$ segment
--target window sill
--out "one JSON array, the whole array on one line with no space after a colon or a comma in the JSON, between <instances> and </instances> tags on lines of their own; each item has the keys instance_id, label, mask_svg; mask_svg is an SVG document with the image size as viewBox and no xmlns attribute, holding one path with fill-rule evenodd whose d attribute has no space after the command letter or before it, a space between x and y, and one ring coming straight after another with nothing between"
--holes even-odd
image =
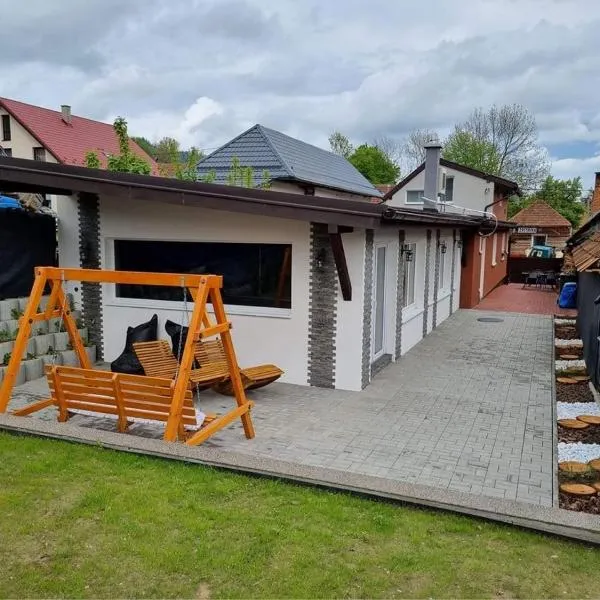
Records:
<instances>
[{"instance_id":1,"label":"window sill","mask_svg":"<svg viewBox=\"0 0 600 600\"><path fill-rule=\"evenodd\" d=\"M415 305L411 305L403 309L402 316L402 324L405 324L424 314L424 309L419 307Z\"/></svg>"},{"instance_id":2,"label":"window sill","mask_svg":"<svg viewBox=\"0 0 600 600\"><path fill-rule=\"evenodd\" d=\"M180 313L184 310L184 303L182 302L120 298L113 297L106 300L104 304L107 306L123 308L137 308L149 310L153 310L168 311ZM279 308L265 307L257 307L233 305L225 305L225 310L227 315L233 315L288 319L292 318L292 310ZM188 313L191 314L193 310L194 304L191 300L187 305ZM212 311L209 304L208 312L212 314Z\"/></svg>"},{"instance_id":3,"label":"window sill","mask_svg":"<svg viewBox=\"0 0 600 600\"><path fill-rule=\"evenodd\" d=\"M497 262L492 262L491 265L493 267L497 266Z\"/></svg>"}]
</instances>

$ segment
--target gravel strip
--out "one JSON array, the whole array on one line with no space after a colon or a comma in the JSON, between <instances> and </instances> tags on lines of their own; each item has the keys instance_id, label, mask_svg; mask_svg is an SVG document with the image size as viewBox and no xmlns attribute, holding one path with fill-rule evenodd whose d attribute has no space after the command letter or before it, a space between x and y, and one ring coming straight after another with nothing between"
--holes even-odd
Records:
<instances>
[{"instance_id":1,"label":"gravel strip","mask_svg":"<svg viewBox=\"0 0 600 600\"><path fill-rule=\"evenodd\" d=\"M585 361L581 359L576 360L555 360L555 369L557 373L564 372L570 370L585 370L586 366Z\"/></svg>"},{"instance_id":2,"label":"gravel strip","mask_svg":"<svg viewBox=\"0 0 600 600\"><path fill-rule=\"evenodd\" d=\"M558 462L569 461L588 462L593 459L600 458L600 444L565 443L560 441L558 444Z\"/></svg>"},{"instance_id":3,"label":"gravel strip","mask_svg":"<svg viewBox=\"0 0 600 600\"><path fill-rule=\"evenodd\" d=\"M565 384L557 382L556 385L556 396L557 402L572 403L585 403L594 402L594 396L589 387L589 382L583 382L572 384Z\"/></svg>"},{"instance_id":4,"label":"gravel strip","mask_svg":"<svg viewBox=\"0 0 600 600\"><path fill-rule=\"evenodd\" d=\"M557 418L560 419L575 418L580 415L600 415L600 407L595 403L587 403L583 402L575 403L557 402Z\"/></svg>"},{"instance_id":5,"label":"gravel strip","mask_svg":"<svg viewBox=\"0 0 600 600\"><path fill-rule=\"evenodd\" d=\"M559 348L564 347L577 347L582 348L583 344L581 339L567 339L555 338L555 347Z\"/></svg>"}]
</instances>

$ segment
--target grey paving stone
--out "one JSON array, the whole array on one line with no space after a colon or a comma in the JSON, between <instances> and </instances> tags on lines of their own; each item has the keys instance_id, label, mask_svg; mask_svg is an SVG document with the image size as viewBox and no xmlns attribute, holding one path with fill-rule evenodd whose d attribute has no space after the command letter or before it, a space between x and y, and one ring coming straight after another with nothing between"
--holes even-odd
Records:
<instances>
[{"instance_id":1,"label":"grey paving stone","mask_svg":"<svg viewBox=\"0 0 600 600\"><path fill-rule=\"evenodd\" d=\"M553 486L551 367L552 335L550 318L503 312L504 323L478 323L481 312L459 310L399 361L382 370L362 393L276 384L250 394L256 403L253 413L257 437L250 442L244 438L239 423L222 431L207 442L208 447L360 474L379 476L402 482L422 484L497 498L513 499L541 506L551 506ZM16 389L10 408L16 408L48 392L42 379ZM234 400L205 391L198 396L199 407L206 412L220 412L232 406ZM70 422L86 427L114 430L114 420L77 416ZM131 433L153 438L162 437L162 425L136 425ZM54 410L38 412L35 418L54 420Z\"/></svg>"}]
</instances>

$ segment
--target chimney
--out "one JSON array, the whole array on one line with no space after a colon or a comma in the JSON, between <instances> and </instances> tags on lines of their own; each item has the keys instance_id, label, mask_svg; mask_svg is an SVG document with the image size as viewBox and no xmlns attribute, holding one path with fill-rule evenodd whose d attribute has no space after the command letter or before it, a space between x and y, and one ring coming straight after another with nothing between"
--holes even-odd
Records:
<instances>
[{"instance_id":1,"label":"chimney","mask_svg":"<svg viewBox=\"0 0 600 600\"><path fill-rule=\"evenodd\" d=\"M437 203L438 199L439 174L440 160L442 146L437 140L424 145L425 151L425 164L424 187L424 194L425 198ZM424 209L428 204L425 200Z\"/></svg>"},{"instance_id":2,"label":"chimney","mask_svg":"<svg viewBox=\"0 0 600 600\"><path fill-rule=\"evenodd\" d=\"M600 212L600 172L595 172L595 181L594 188L590 204L590 216L593 216L599 212Z\"/></svg>"},{"instance_id":3,"label":"chimney","mask_svg":"<svg viewBox=\"0 0 600 600\"><path fill-rule=\"evenodd\" d=\"M69 105L61 105L62 120L67 124L71 125L71 106Z\"/></svg>"}]
</instances>

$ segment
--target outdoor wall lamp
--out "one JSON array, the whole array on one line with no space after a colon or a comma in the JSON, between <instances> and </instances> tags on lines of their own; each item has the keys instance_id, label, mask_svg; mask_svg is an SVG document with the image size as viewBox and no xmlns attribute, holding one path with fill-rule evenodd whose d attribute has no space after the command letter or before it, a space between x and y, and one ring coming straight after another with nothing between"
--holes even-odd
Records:
<instances>
[{"instance_id":1,"label":"outdoor wall lamp","mask_svg":"<svg viewBox=\"0 0 600 600\"><path fill-rule=\"evenodd\" d=\"M439 242L438 241L438 245L442 254L445 254L447 250L446 240L443 240Z\"/></svg>"},{"instance_id":2,"label":"outdoor wall lamp","mask_svg":"<svg viewBox=\"0 0 600 600\"><path fill-rule=\"evenodd\" d=\"M407 262L411 262L413 258L413 251L410 244L403 244L401 247L401 254L405 259Z\"/></svg>"}]
</instances>

